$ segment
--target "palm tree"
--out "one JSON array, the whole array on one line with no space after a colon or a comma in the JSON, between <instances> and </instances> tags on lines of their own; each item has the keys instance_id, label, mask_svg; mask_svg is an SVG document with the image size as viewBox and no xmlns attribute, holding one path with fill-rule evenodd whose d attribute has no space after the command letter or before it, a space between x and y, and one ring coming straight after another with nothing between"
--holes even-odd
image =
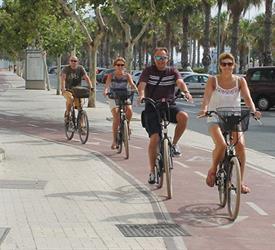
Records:
<instances>
[{"instance_id":1,"label":"palm tree","mask_svg":"<svg viewBox=\"0 0 275 250\"><path fill-rule=\"evenodd\" d=\"M272 65L272 49L271 51L272 41L272 4L273 0L265 0L265 20L264 24L265 34L264 44L263 57L263 61L264 65Z\"/></svg>"},{"instance_id":2,"label":"palm tree","mask_svg":"<svg viewBox=\"0 0 275 250\"><path fill-rule=\"evenodd\" d=\"M231 52L236 59L237 59L238 54L237 50L239 35L239 26L241 14L244 14L247 9L251 6L259 6L262 2L262 0L226 0L223 2L227 3L228 8L231 14L232 21L231 40Z\"/></svg>"}]
</instances>

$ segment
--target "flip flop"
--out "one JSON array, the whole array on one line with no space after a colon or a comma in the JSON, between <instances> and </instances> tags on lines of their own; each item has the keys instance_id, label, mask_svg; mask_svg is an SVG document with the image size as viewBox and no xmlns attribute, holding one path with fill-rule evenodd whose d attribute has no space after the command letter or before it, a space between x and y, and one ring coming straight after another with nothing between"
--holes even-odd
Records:
<instances>
[{"instance_id":1,"label":"flip flop","mask_svg":"<svg viewBox=\"0 0 275 250\"><path fill-rule=\"evenodd\" d=\"M206 180L206 184L210 187L213 187L215 185L216 173L211 170L209 170L208 173Z\"/></svg>"},{"instance_id":2,"label":"flip flop","mask_svg":"<svg viewBox=\"0 0 275 250\"><path fill-rule=\"evenodd\" d=\"M251 192L250 188L246 185L245 184L241 184L241 192L242 194L246 194Z\"/></svg>"}]
</instances>

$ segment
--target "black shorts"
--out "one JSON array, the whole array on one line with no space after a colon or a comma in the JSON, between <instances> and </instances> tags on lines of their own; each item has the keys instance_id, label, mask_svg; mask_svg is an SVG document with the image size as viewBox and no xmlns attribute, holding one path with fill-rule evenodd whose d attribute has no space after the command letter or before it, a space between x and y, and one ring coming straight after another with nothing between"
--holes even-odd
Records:
<instances>
[{"instance_id":1,"label":"black shorts","mask_svg":"<svg viewBox=\"0 0 275 250\"><path fill-rule=\"evenodd\" d=\"M141 120L142 118L142 124L143 126L146 130L149 136L149 137L153 134L157 133L160 134L161 132L161 128L156 111L150 110L144 110L143 113ZM178 112L183 111L183 109L181 109L175 105L171 105L169 108L170 112L170 117L169 121L172 123L177 123L176 116Z\"/></svg>"}]
</instances>

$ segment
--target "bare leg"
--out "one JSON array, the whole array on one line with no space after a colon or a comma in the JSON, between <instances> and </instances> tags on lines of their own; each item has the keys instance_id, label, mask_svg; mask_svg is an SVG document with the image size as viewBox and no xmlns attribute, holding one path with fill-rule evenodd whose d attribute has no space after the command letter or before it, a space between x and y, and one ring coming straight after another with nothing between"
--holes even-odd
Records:
<instances>
[{"instance_id":1,"label":"bare leg","mask_svg":"<svg viewBox=\"0 0 275 250\"><path fill-rule=\"evenodd\" d=\"M177 124L175 128L173 142L174 145L177 144L178 141L182 135L186 128L188 119L188 114L184 112L180 111L182 112L178 112L176 117L177 121Z\"/></svg>"},{"instance_id":2,"label":"bare leg","mask_svg":"<svg viewBox=\"0 0 275 250\"><path fill-rule=\"evenodd\" d=\"M233 136L233 142L237 142L235 141L238 140L238 142L235 147L236 151L236 153L240 162L241 178L242 192L245 193L246 193L250 192L250 189L244 184L243 179L244 181L244 176L246 160L245 144L245 140L243 135L240 131L240 133L234 133Z\"/></svg>"},{"instance_id":3,"label":"bare leg","mask_svg":"<svg viewBox=\"0 0 275 250\"><path fill-rule=\"evenodd\" d=\"M206 181L207 185L212 186L210 187L214 186L215 178L215 176L219 162L223 159L226 148L226 143L224 139L221 131L218 125L214 124L216 125L212 125L209 129L212 139L215 145L215 147L213 151L212 152L212 163L210 168L208 171L208 175Z\"/></svg>"},{"instance_id":4,"label":"bare leg","mask_svg":"<svg viewBox=\"0 0 275 250\"><path fill-rule=\"evenodd\" d=\"M112 110L113 120L112 130L113 134L113 140L111 148L113 149L116 148L117 145L116 138L117 133L119 124L119 113L117 108L113 108Z\"/></svg>"},{"instance_id":5,"label":"bare leg","mask_svg":"<svg viewBox=\"0 0 275 250\"><path fill-rule=\"evenodd\" d=\"M148 150L149 160L150 168L150 172L153 173L154 173L154 168L157 155L157 146L159 142L159 135L160 134L156 133L152 135L151 134L150 138Z\"/></svg>"}]
</instances>

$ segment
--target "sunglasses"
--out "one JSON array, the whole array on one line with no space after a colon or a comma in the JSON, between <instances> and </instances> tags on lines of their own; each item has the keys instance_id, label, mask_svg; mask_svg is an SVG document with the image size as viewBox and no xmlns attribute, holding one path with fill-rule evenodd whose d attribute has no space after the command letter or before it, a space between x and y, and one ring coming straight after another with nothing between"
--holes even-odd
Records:
<instances>
[{"instance_id":1,"label":"sunglasses","mask_svg":"<svg viewBox=\"0 0 275 250\"><path fill-rule=\"evenodd\" d=\"M154 59L157 61L164 61L168 59L168 57L166 56L154 56Z\"/></svg>"},{"instance_id":2,"label":"sunglasses","mask_svg":"<svg viewBox=\"0 0 275 250\"><path fill-rule=\"evenodd\" d=\"M219 64L223 67L227 67L226 66L232 67L234 65L233 62L227 62L229 63L223 62L222 62Z\"/></svg>"},{"instance_id":3,"label":"sunglasses","mask_svg":"<svg viewBox=\"0 0 275 250\"><path fill-rule=\"evenodd\" d=\"M76 60L69 60L72 62L79 62Z\"/></svg>"},{"instance_id":4,"label":"sunglasses","mask_svg":"<svg viewBox=\"0 0 275 250\"><path fill-rule=\"evenodd\" d=\"M125 66L125 64L116 64L116 66L121 67Z\"/></svg>"}]
</instances>

